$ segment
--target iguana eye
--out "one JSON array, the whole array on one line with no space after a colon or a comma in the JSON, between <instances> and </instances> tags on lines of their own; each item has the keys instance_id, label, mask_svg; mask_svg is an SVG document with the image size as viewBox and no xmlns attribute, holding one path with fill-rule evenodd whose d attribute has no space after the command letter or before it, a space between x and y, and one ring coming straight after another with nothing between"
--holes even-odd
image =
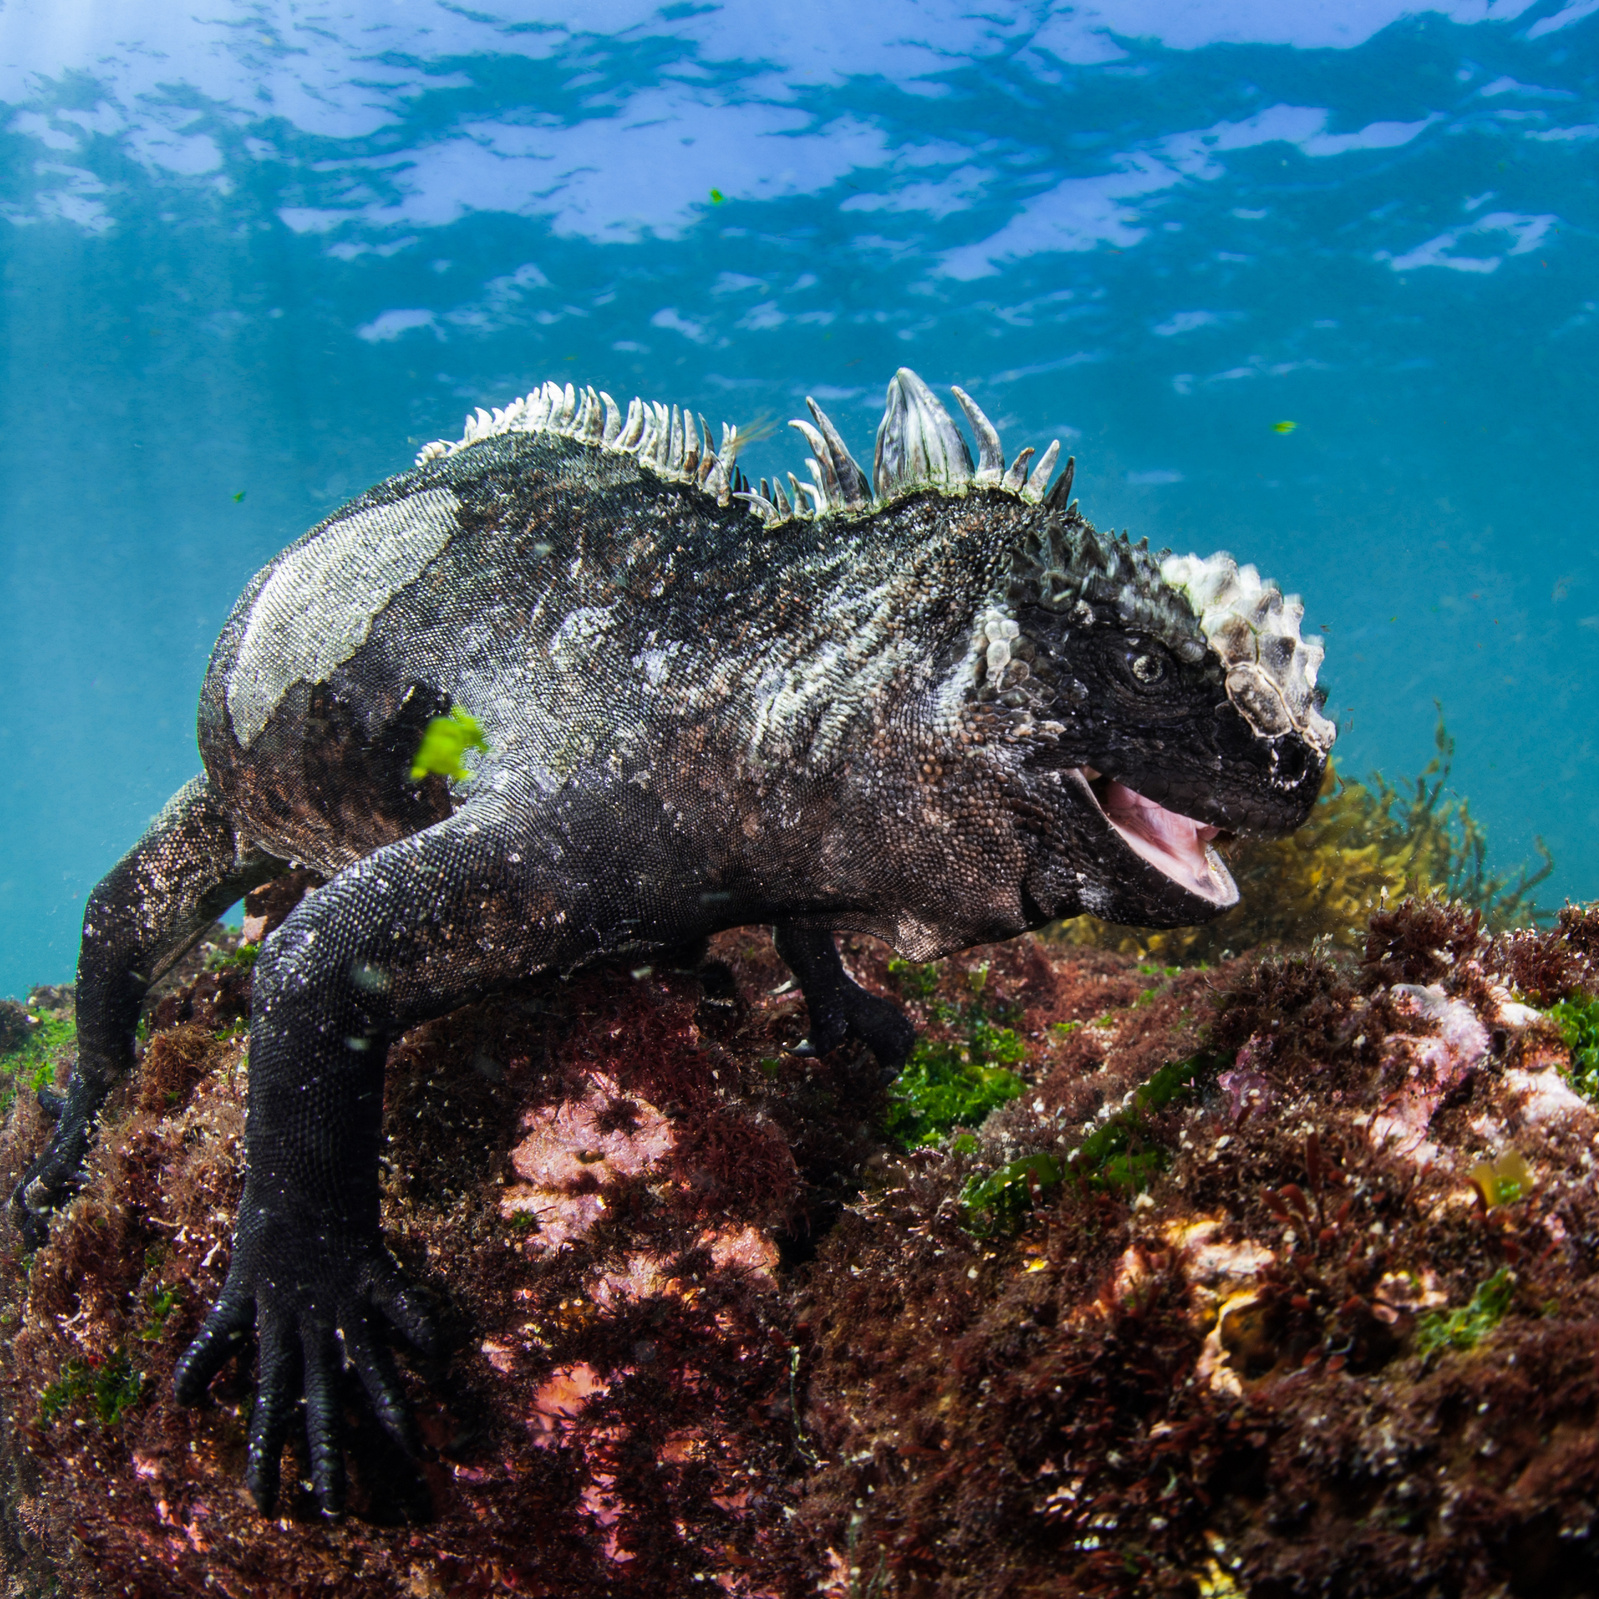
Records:
<instances>
[{"instance_id":1,"label":"iguana eye","mask_svg":"<svg viewBox=\"0 0 1599 1599\"><path fill-rule=\"evenodd\" d=\"M1157 656L1149 654L1139 654L1132 660L1131 667L1134 676L1141 684L1150 685L1161 680L1165 672L1164 662Z\"/></svg>"}]
</instances>

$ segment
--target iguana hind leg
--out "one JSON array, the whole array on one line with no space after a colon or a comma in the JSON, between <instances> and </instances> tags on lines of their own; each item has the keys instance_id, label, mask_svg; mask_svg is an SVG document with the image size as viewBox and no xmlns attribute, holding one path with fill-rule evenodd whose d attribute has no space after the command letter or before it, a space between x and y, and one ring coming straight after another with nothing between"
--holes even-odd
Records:
<instances>
[{"instance_id":1,"label":"iguana hind leg","mask_svg":"<svg viewBox=\"0 0 1599 1599\"><path fill-rule=\"evenodd\" d=\"M51 1142L25 1173L12 1196L13 1211L30 1248L40 1245L48 1234L48 1216L77 1186L96 1117L110 1089L132 1064L135 1029L144 995L221 913L252 889L286 869L287 863L254 850L242 839L218 795L203 775L186 784L168 803L140 840L91 893L85 912L76 989L78 1055L66 1095L53 1106L59 1118Z\"/></svg>"},{"instance_id":2,"label":"iguana hind leg","mask_svg":"<svg viewBox=\"0 0 1599 1599\"><path fill-rule=\"evenodd\" d=\"M903 1067L915 1042L915 1029L899 1007L864 990L845 973L832 932L785 922L774 927L774 945L802 988L810 1015L810 1033L801 1050L823 1055L853 1036L871 1048L887 1078L895 1077Z\"/></svg>"}]
</instances>

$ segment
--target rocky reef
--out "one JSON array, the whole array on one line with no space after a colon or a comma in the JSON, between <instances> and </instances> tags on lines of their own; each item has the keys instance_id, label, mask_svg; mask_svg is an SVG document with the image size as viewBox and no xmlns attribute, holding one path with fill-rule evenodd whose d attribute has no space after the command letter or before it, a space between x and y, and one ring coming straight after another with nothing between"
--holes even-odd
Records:
<instances>
[{"instance_id":1,"label":"rocky reef","mask_svg":"<svg viewBox=\"0 0 1599 1599\"><path fill-rule=\"evenodd\" d=\"M1582 1091L1599 1071L1599 912L1568 909L1551 930L1491 934L1473 910L1418 899L1369 917L1362 948L1166 967L1113 950L1033 938L910 967L870 940L844 941L856 977L907 1006L923 1033L910 1069L886 1089L870 1057L799 1055L805 1006L764 934L724 934L694 966L598 970L487 999L407 1034L388 1068L383 1220L398 1258L432 1295L447 1336L435 1358L398 1351L424 1439L415 1461L395 1452L350 1385L351 1511L339 1523L320 1518L291 1442L279 1519L259 1519L242 1489L249 1359L196 1411L171 1401L171 1368L224 1277L241 1177L250 951L220 929L152 1003L141 1069L110 1104L85 1187L32 1257L9 1226L0 1243L0 1529L10 1593L94 1595L828 1595L1581 1595L1599 1592L1592 1528L1599 1504L1599 1118ZM47 990L6 1016L0 1169L12 1180L49 1131L31 1090L71 1061L70 991ZM257 937L289 906L252 912Z\"/></svg>"}]
</instances>

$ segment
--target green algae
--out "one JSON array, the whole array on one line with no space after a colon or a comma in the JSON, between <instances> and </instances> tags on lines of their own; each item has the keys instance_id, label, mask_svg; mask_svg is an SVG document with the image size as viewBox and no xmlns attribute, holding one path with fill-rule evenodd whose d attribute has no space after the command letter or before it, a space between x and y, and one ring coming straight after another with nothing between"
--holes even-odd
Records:
<instances>
[{"instance_id":1,"label":"green algae","mask_svg":"<svg viewBox=\"0 0 1599 1599\"><path fill-rule=\"evenodd\" d=\"M1442 1349L1472 1350L1503 1320L1511 1307L1517 1280L1507 1267L1500 1267L1495 1273L1479 1285L1467 1305L1453 1311L1433 1311L1424 1313L1418 1320L1416 1346L1418 1352L1425 1356Z\"/></svg>"},{"instance_id":2,"label":"green algae","mask_svg":"<svg viewBox=\"0 0 1599 1599\"><path fill-rule=\"evenodd\" d=\"M259 944L246 942L231 950L217 950L206 960L206 970L213 971L251 970L255 964L260 952Z\"/></svg>"},{"instance_id":3,"label":"green algae","mask_svg":"<svg viewBox=\"0 0 1599 1599\"><path fill-rule=\"evenodd\" d=\"M1065 1169L1061 1161L1047 1152L1034 1152L1011 1161L985 1176L972 1176L963 1187L959 1199L968 1230L980 1238L1014 1232L1045 1192L1058 1186L1064 1178Z\"/></svg>"},{"instance_id":4,"label":"green algae","mask_svg":"<svg viewBox=\"0 0 1599 1599\"><path fill-rule=\"evenodd\" d=\"M1532 1190L1534 1180L1530 1169L1519 1151L1512 1148L1494 1160L1480 1162L1469 1169L1469 1179L1477 1190L1485 1209L1516 1203Z\"/></svg>"},{"instance_id":5,"label":"green algae","mask_svg":"<svg viewBox=\"0 0 1599 1599\"><path fill-rule=\"evenodd\" d=\"M152 1292L147 1303L148 1320L137 1336L144 1342L156 1342L163 1335L169 1316L181 1298L179 1290L173 1287L164 1287Z\"/></svg>"},{"instance_id":6,"label":"green algae","mask_svg":"<svg viewBox=\"0 0 1599 1599\"><path fill-rule=\"evenodd\" d=\"M915 963L896 957L888 961L888 971L906 997L924 1001L931 999L937 991L939 982L939 969L937 963Z\"/></svg>"},{"instance_id":7,"label":"green algae","mask_svg":"<svg viewBox=\"0 0 1599 1599\"><path fill-rule=\"evenodd\" d=\"M965 1042L921 1039L915 1047L909 1063L890 1089L890 1105L885 1121L885 1135L903 1150L938 1144L956 1128L978 1127L993 1109L1021 1095L1025 1082L1007 1067L1023 1059L1025 1051L1013 1030L982 1021L971 1027Z\"/></svg>"},{"instance_id":8,"label":"green algae","mask_svg":"<svg viewBox=\"0 0 1599 1599\"><path fill-rule=\"evenodd\" d=\"M990 1173L969 1178L961 1191L960 1200L968 1231L980 1237L1014 1232L1046 1192L1069 1179L1091 1189L1129 1194L1143 1191L1170 1162L1170 1151L1153 1134L1149 1119L1155 1113L1188 1098L1214 1077L1222 1062L1218 1056L1203 1052L1165 1064L1131 1094L1126 1104L1084 1139L1063 1161L1044 1151L1021 1156Z\"/></svg>"},{"instance_id":9,"label":"green algae","mask_svg":"<svg viewBox=\"0 0 1599 1599\"><path fill-rule=\"evenodd\" d=\"M1547 1013L1560 1029L1571 1055L1568 1077L1573 1087L1587 1098L1599 1098L1599 999L1580 994L1551 1006Z\"/></svg>"},{"instance_id":10,"label":"green algae","mask_svg":"<svg viewBox=\"0 0 1599 1599\"><path fill-rule=\"evenodd\" d=\"M48 1011L30 1010L29 1015L37 1024L20 1045L8 1051L0 1052L0 1111L6 1110L21 1088L37 1091L54 1085L59 1057L76 1046L76 1024L73 1015L54 1015Z\"/></svg>"},{"instance_id":11,"label":"green algae","mask_svg":"<svg viewBox=\"0 0 1599 1599\"><path fill-rule=\"evenodd\" d=\"M888 968L903 993L926 1007L930 1019L958 1035L951 1039L920 1037L903 1072L890 1087L884 1135L904 1151L939 1144L957 1128L977 1128L995 1108L1021 1095L1027 1085L1011 1068L1026 1060L1026 1047L1013 1028L1001 1024L983 1000L989 969L986 964L965 972L966 985L974 997L969 1003L953 1004L937 999L941 973L937 963L919 964L894 959Z\"/></svg>"},{"instance_id":12,"label":"green algae","mask_svg":"<svg viewBox=\"0 0 1599 1599\"><path fill-rule=\"evenodd\" d=\"M126 1354L119 1350L103 1362L76 1356L68 1361L59 1378L46 1387L40 1397L39 1419L42 1425L51 1425L71 1409L85 1401L103 1429L114 1427L140 1398L145 1388L145 1375L135 1368Z\"/></svg>"}]
</instances>

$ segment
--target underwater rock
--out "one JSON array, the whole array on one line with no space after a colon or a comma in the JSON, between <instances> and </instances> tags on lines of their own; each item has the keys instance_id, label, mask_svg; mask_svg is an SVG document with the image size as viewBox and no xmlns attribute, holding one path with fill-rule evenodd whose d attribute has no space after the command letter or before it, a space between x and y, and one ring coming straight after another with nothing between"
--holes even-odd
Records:
<instances>
[{"instance_id":1,"label":"underwater rock","mask_svg":"<svg viewBox=\"0 0 1599 1599\"><path fill-rule=\"evenodd\" d=\"M13 999L0 999L0 1054L8 1053L19 1049L34 1032L38 1025L37 1021L22 1004Z\"/></svg>"},{"instance_id":2,"label":"underwater rock","mask_svg":"<svg viewBox=\"0 0 1599 1599\"><path fill-rule=\"evenodd\" d=\"M341 1523L320 1517L292 1442L280 1519L259 1519L241 1485L248 1382L225 1376L206 1409L175 1406L170 1371L225 1272L241 1174L247 1041L218 1012L203 960L164 999L136 1078L118 1092L79 1194L30 1260L10 1234L0 1302L0 1458L7 1574L13 1594L688 1595L1358 1594L1577 1594L1599 1590L1591 1530L1599 1495L1596 1114L1567 1078L1572 1053L1549 1010L1592 989L1592 914L1569 913L1555 932L1489 937L1469 914L1425 901L1375 917L1364 956L1243 958L1187 970L1027 939L913 967L864 938L844 952L859 981L908 1005L924 1037L898 1095L948 1069L1002 1087L964 1129L928 1099L895 1111L868 1058L796 1056L805 1007L763 934L724 934L696 970L600 970L485 1000L411 1032L393 1050L385 1106L384 1224L405 1267L431 1291L447 1333L436 1358L400 1353L422 1434L415 1463L397 1456L351 1384L352 1509ZM20 1170L48 1129L30 1094L16 1095L0 1143L4 1166ZM936 1126L931 1143L902 1153L880 1129Z\"/></svg>"},{"instance_id":3,"label":"underwater rock","mask_svg":"<svg viewBox=\"0 0 1599 1599\"><path fill-rule=\"evenodd\" d=\"M1439 1105L1486 1058L1490 1046L1489 1031L1468 1002L1447 996L1441 985L1394 984L1389 992L1401 1011L1415 1016L1427 1029L1426 1033L1407 1029L1390 1033L1384 1040L1383 1074L1397 1083L1368 1124L1369 1137L1376 1148L1391 1147L1395 1154L1407 1156L1419 1165L1430 1165L1439 1153L1425 1136Z\"/></svg>"},{"instance_id":4,"label":"underwater rock","mask_svg":"<svg viewBox=\"0 0 1599 1599\"><path fill-rule=\"evenodd\" d=\"M329 1525L305 1490L303 1458L286 1463L282 1519L261 1521L241 1485L249 1387L224 1378L210 1407L184 1411L169 1392L173 1364L225 1274L241 1169L247 1065L245 1038L190 1019L153 1032L137 1080L122 1086L90 1159L89 1180L24 1270L11 1237L3 1311L11 1336L0 1358L12 1578L24 1592L293 1594L583 1593L700 1591L694 1572L718 1571L725 1593L795 1592L785 1486L804 1465L796 1441L789 1318L778 1278L782 1254L803 1255L859 1181L881 1095L872 1064L792 1056L804 1016L768 940L722 939L717 962L693 972L600 971L485 1002L413 1031L393 1050L387 1079L384 1224L407 1268L431 1287L446 1330L446 1350L413 1388L423 1442L416 1466L398 1458L352 1391L352 1514ZM4 1164L18 1168L47 1130L35 1105L19 1096L4 1133ZM202 970L161 1003L192 1015L210 975Z\"/></svg>"},{"instance_id":5,"label":"underwater rock","mask_svg":"<svg viewBox=\"0 0 1599 1599\"><path fill-rule=\"evenodd\" d=\"M284 921L306 895L322 885L325 879L309 869L297 868L280 874L250 891L245 898L243 906L242 937L248 942L258 944Z\"/></svg>"}]
</instances>

